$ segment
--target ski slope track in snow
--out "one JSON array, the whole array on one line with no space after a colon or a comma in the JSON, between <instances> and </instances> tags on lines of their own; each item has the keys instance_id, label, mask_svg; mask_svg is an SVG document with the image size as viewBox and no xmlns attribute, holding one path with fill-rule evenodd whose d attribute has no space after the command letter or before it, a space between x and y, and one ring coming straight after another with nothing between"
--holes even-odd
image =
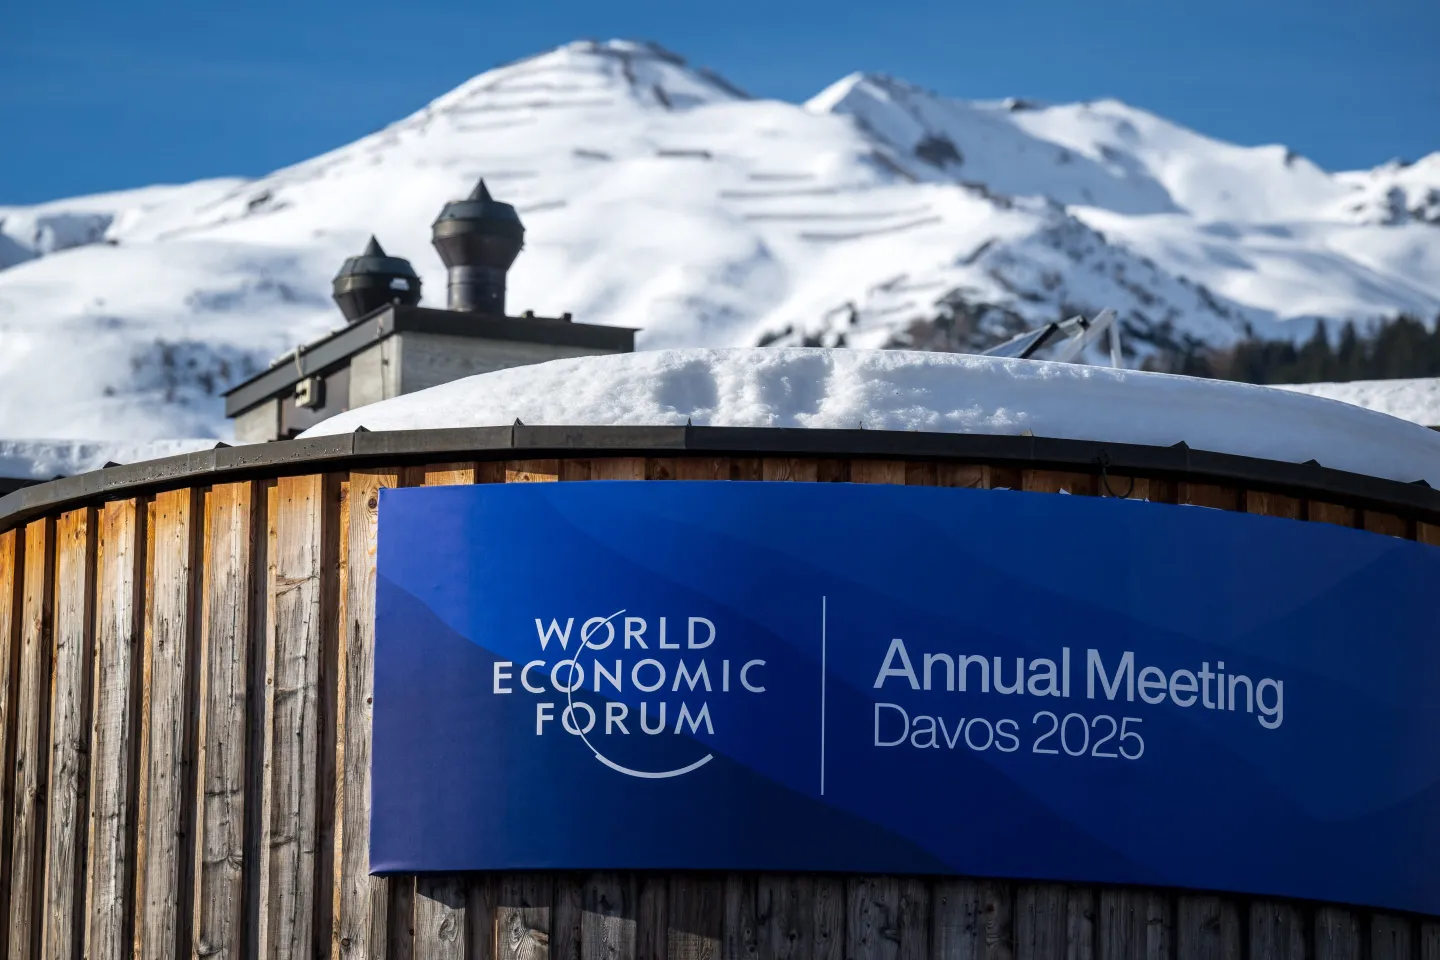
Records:
<instances>
[{"instance_id":1,"label":"ski slope track in snow","mask_svg":"<svg viewBox=\"0 0 1440 960\"><path fill-rule=\"evenodd\" d=\"M853 74L803 104L752 99L723 79L649 43L579 42L486 72L374 135L257 180L217 179L0 210L0 437L143 441L169 437L228 437L219 393L295 347L343 324L329 296L332 275L374 233L390 253L411 259L423 280L426 305L444 305L445 272L429 242L429 226L445 201L466 195L481 175L498 198L516 205L527 227L527 244L510 275L510 309L641 328L640 348L830 345L974 350L1037 322L1115 307L1134 361L1161 347L1228 344L1248 335L1307 337L1316 322L1440 312L1440 155L1363 172L1329 173L1279 146L1249 148L1218 142L1117 101L1057 105L946 99L890 77Z\"/></svg>"}]
</instances>

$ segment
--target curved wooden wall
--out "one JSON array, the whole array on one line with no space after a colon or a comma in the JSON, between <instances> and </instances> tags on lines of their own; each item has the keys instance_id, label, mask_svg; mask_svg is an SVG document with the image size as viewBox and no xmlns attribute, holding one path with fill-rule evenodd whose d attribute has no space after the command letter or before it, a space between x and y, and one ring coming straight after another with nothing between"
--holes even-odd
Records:
<instances>
[{"instance_id":1,"label":"curved wooden wall","mask_svg":"<svg viewBox=\"0 0 1440 960\"><path fill-rule=\"evenodd\" d=\"M572 873L373 878L366 873L377 494L383 486L601 479L727 479L914 484L1132 496L1339 524L1440 545L1440 527L1383 513L1187 480L1166 481L928 461L674 457L451 463L231 482L70 509L0 535L0 960L212 957L469 958L476 960L1073 960L1440 960L1440 920L1319 905L1171 891L968 879L752 875Z\"/></svg>"}]
</instances>

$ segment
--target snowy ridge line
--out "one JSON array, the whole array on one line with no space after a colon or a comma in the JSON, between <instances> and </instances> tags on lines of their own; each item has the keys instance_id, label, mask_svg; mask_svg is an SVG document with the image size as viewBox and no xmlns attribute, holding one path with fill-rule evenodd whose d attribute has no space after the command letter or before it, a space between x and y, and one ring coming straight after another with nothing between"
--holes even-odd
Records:
<instances>
[{"instance_id":1,"label":"snowy ridge line","mask_svg":"<svg viewBox=\"0 0 1440 960\"><path fill-rule=\"evenodd\" d=\"M1021 329L1112 306L1127 333L1129 367L1160 355L1228 348L1246 337L1304 339L1318 318L1331 325L1410 313L1428 321L1440 313L1440 157L1333 175L1283 150L1225 144L1116 101L1026 106L945 98L892 78L852 74L805 104L750 99L668 51L633 40L571 43L477 76L369 136L255 180L214 180L0 209L0 436L151 438L231 434L219 393L271 359L334 328L340 319L328 297L335 270L373 235L420 274L426 306L444 302L446 272L429 242L431 224L443 203L468 193L481 170L534 171L496 196L535 213L524 251L506 278L512 310L634 327L641 348L816 344L980 351ZM798 209L836 219L813 224L823 234L892 221L872 215L924 206L944 224L833 242L804 239L805 222L766 217ZM924 294L906 311L878 283L903 271ZM655 159L661 147L704 146L709 162ZM155 345L179 340L193 346L172 365ZM593 99L608 104L583 109L524 106ZM826 315L848 301L860 320Z\"/></svg>"},{"instance_id":2,"label":"snowy ridge line","mask_svg":"<svg viewBox=\"0 0 1440 960\"><path fill-rule=\"evenodd\" d=\"M1167 447L1023 436L996 436L896 431L690 426L516 426L365 432L206 450L117 466L26 487L0 498L0 532L19 526L38 515L97 498L139 493L197 478L208 484L309 463L342 470L352 464L452 458L505 459L569 456L781 455L827 457L863 456L966 459L1023 468L1098 471L1102 461L1116 473L1136 472L1279 489L1302 497L1315 495L1440 519L1440 492L1423 483L1407 483L1336 470L1319 464L1261 460L1190 448L1183 444Z\"/></svg>"}]
</instances>

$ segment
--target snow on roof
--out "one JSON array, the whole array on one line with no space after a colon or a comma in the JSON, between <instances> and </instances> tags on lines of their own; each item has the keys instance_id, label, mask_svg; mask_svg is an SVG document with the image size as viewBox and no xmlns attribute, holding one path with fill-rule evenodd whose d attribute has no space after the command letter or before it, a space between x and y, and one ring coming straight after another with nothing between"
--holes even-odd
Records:
<instances>
[{"instance_id":1,"label":"snow on roof","mask_svg":"<svg viewBox=\"0 0 1440 960\"><path fill-rule=\"evenodd\" d=\"M0 477L24 479L47 480L62 476L69 476L102 468L107 462L130 463L214 448L217 442L214 438L204 439L178 439L141 442L123 442L33 439L17 440L0 440Z\"/></svg>"},{"instance_id":2,"label":"snow on roof","mask_svg":"<svg viewBox=\"0 0 1440 960\"><path fill-rule=\"evenodd\" d=\"M1280 385L1283 389L1341 401L1429 427L1440 427L1440 378L1407 379Z\"/></svg>"},{"instance_id":3,"label":"snow on roof","mask_svg":"<svg viewBox=\"0 0 1440 960\"><path fill-rule=\"evenodd\" d=\"M1406 482L1422 479L1440 487L1440 433L1347 404L1268 387L1080 365L925 352L772 348L672 350L561 360L473 376L341 414L310 429L303 436L343 434L362 426L375 431L508 425L518 419L529 425L684 425L831 428L1021 435L1168 446L1183 441L1191 448L1299 463L1314 459L1327 467Z\"/></svg>"}]
</instances>

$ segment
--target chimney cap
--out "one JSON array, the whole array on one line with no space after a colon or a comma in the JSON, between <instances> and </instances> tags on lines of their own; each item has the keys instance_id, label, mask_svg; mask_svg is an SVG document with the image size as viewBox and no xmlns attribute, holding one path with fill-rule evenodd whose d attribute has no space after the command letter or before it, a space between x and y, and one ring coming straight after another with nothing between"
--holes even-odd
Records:
<instances>
[{"instance_id":1,"label":"chimney cap","mask_svg":"<svg viewBox=\"0 0 1440 960\"><path fill-rule=\"evenodd\" d=\"M437 230L437 234L451 232L455 227L441 227L448 221L465 221L464 232L473 233L488 233L522 239L524 230L520 218L513 205L495 200L481 178L467 198L446 203L433 225Z\"/></svg>"},{"instance_id":2,"label":"chimney cap","mask_svg":"<svg viewBox=\"0 0 1440 960\"><path fill-rule=\"evenodd\" d=\"M421 296L421 281L408 260L387 255L373 234L361 255L347 258L332 282L332 296L346 318L352 322L389 303L398 303L411 306L418 304Z\"/></svg>"},{"instance_id":3,"label":"chimney cap","mask_svg":"<svg viewBox=\"0 0 1440 960\"><path fill-rule=\"evenodd\" d=\"M362 255L346 258L334 279L338 281L345 278L363 275L371 275L402 278L418 280L418 276L407 259L387 255L376 239L372 234Z\"/></svg>"}]
</instances>

